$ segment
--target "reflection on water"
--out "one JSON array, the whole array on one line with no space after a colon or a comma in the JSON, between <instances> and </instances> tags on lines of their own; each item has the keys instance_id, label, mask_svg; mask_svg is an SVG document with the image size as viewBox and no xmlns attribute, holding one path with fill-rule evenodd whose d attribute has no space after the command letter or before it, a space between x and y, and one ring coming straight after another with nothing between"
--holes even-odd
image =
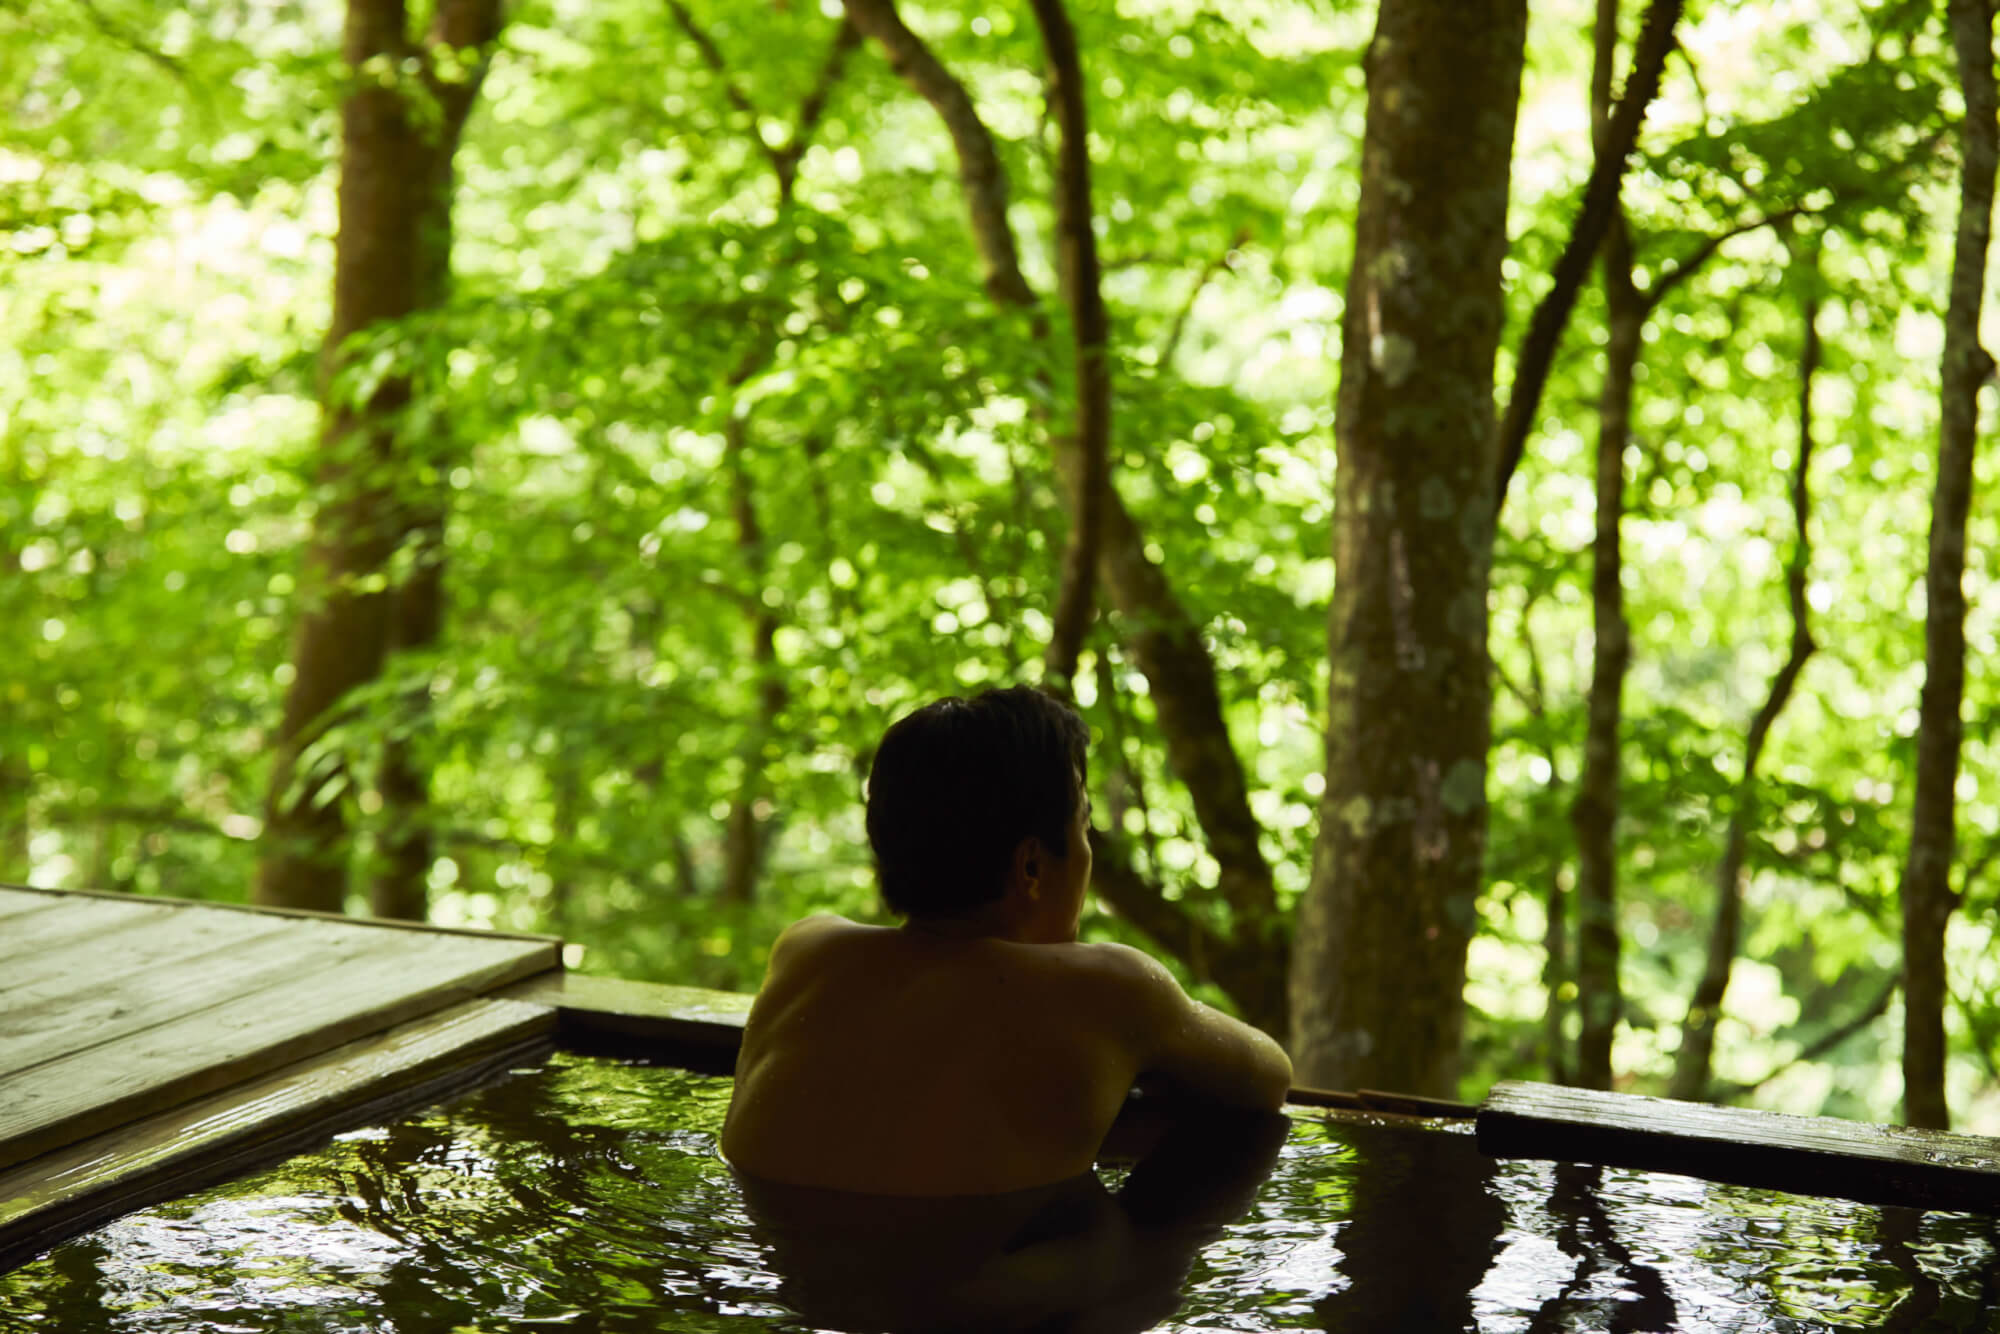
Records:
<instances>
[{"instance_id":1,"label":"reflection on water","mask_svg":"<svg viewBox=\"0 0 2000 1334\"><path fill-rule=\"evenodd\" d=\"M887 1202L741 1183L714 1154L728 1083L684 1072L564 1057L396 1126L354 1133L318 1152L218 1189L132 1215L0 1278L0 1330L229 1331L582 1331L1022 1328L1043 1331L1477 1330L1487 1334L1622 1330L2000 1330L2000 1218L1873 1208L1636 1172L1484 1160L1463 1131L1296 1119L1281 1143L1251 1123L1182 1129L1131 1167L982 1205Z\"/></svg>"}]
</instances>

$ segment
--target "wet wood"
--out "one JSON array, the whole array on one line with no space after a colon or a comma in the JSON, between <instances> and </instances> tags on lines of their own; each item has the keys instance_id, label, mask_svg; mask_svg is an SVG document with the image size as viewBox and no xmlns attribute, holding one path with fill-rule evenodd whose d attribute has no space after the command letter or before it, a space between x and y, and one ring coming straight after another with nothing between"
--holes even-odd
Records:
<instances>
[{"instance_id":1,"label":"wet wood","mask_svg":"<svg viewBox=\"0 0 2000 1334\"><path fill-rule=\"evenodd\" d=\"M558 1015L558 1039L566 1048L680 1064L705 1073L732 1073L753 995L564 973L550 973L507 989L505 996L551 1007Z\"/></svg>"},{"instance_id":2,"label":"wet wood","mask_svg":"<svg viewBox=\"0 0 2000 1334\"><path fill-rule=\"evenodd\" d=\"M1488 1155L1637 1168L1804 1194L1834 1196L1877 1204L1978 1211L2000 1210L2000 1139L1692 1103L1538 1084L1509 1082L1496 1085L1477 1113L1478 1144Z\"/></svg>"},{"instance_id":3,"label":"wet wood","mask_svg":"<svg viewBox=\"0 0 2000 1334\"><path fill-rule=\"evenodd\" d=\"M481 998L353 1042L53 1153L0 1175L0 1273L66 1239L131 1209L196 1190L249 1168L297 1153L344 1129L384 1120L479 1083L510 1066L539 1058L549 1045L556 1021L549 1007Z\"/></svg>"},{"instance_id":4,"label":"wet wood","mask_svg":"<svg viewBox=\"0 0 2000 1334\"><path fill-rule=\"evenodd\" d=\"M0 1035L0 1069L8 1065L5 1049L23 1045L41 1059L0 1080L0 1169L113 1128L145 1113L202 1095L558 965L556 947L543 942L384 932L368 927L299 922L292 929L245 947L259 956L252 981L235 984L227 967L216 962L171 974L181 986L155 994L156 1007L133 1020L144 1026L100 1042L89 1026L62 1026L75 1050L52 1058L35 1034Z\"/></svg>"}]
</instances>

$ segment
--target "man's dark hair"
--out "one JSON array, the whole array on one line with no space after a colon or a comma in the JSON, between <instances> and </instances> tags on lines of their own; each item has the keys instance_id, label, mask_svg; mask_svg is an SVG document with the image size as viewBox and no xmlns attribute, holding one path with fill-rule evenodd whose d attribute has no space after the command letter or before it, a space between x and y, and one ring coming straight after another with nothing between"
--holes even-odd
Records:
<instances>
[{"instance_id":1,"label":"man's dark hair","mask_svg":"<svg viewBox=\"0 0 2000 1334\"><path fill-rule=\"evenodd\" d=\"M1072 709L1035 689L1015 687L988 690L970 699L946 697L904 716L887 730L876 752L867 783L866 826L885 903L895 913L915 917L951 917L971 912L1003 895L1012 855L1022 839L1034 834L1058 859L1067 855L1068 829L1084 790L1078 775L1086 773L1088 728Z\"/></svg>"}]
</instances>

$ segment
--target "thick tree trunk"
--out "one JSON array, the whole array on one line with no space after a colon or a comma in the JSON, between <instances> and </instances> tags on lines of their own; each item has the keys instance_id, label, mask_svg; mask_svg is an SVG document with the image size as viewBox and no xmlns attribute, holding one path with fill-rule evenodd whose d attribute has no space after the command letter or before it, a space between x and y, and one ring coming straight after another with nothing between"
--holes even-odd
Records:
<instances>
[{"instance_id":1,"label":"thick tree trunk","mask_svg":"<svg viewBox=\"0 0 2000 1334\"><path fill-rule=\"evenodd\" d=\"M1962 583L1980 388L1993 372L1993 359L1978 343L2000 138L1992 45L1993 16L1987 0L1949 0L1948 13L1966 107L1961 127L1961 192L1942 361L1940 444L1927 569L1926 680L1921 694L1911 839L1901 884L1905 968L1904 1115L1909 1125L1948 1129L1943 1012L1946 996L1943 951L1946 928L1957 899L1948 881L1955 850L1955 789L1961 750L1965 604Z\"/></svg>"},{"instance_id":2,"label":"thick tree trunk","mask_svg":"<svg viewBox=\"0 0 2000 1334\"><path fill-rule=\"evenodd\" d=\"M401 536L391 483L392 432L384 420L409 400L408 381L391 379L361 406L334 399L342 342L361 329L412 313L422 285L420 232L428 180L424 148L402 91L374 79L356 79L344 102L333 320L322 351L324 429L317 480L324 495L308 544L292 658L293 672L277 734L255 899L260 903L338 911L343 910L350 852L345 812L346 762L335 755L303 768L304 753L323 735L338 703L351 689L378 677L388 645L392 598L378 581ZM349 0L342 59L352 71L380 59L397 68L411 55L402 0Z\"/></svg>"},{"instance_id":3,"label":"thick tree trunk","mask_svg":"<svg viewBox=\"0 0 2000 1334\"><path fill-rule=\"evenodd\" d=\"M1740 941L1742 898L1749 835L1756 818L1755 771L1771 728L1789 700L1804 665L1816 648L1810 633L1806 595L1810 550L1808 524L1810 515L1809 468L1813 450L1811 389L1820 358L1817 293L1809 291L1804 301L1799 412L1799 448L1791 487L1796 531L1794 553L1786 578L1792 625L1789 651L1748 731L1743 767L1726 833L1724 853L1716 873L1716 906L1703 969L1688 1006L1669 1096L1686 1100L1707 1100L1710 1091L1715 1033Z\"/></svg>"},{"instance_id":4,"label":"thick tree trunk","mask_svg":"<svg viewBox=\"0 0 2000 1334\"><path fill-rule=\"evenodd\" d=\"M419 308L440 307L450 296L456 149L485 73L485 50L499 33L499 0L445 0L433 18L428 46L479 53L448 79L440 78L435 64L427 73L427 89L437 101L441 120L425 141L425 192L417 225L420 244ZM429 690L417 686L400 701L401 723L385 744L378 786L386 816L369 893L373 915L421 921L427 916L427 880L435 852L429 797L429 774L416 753L412 738L428 722ZM444 534L449 493L448 475L457 452L448 438L433 444L430 458L406 461L408 495L401 496L405 543L414 550L413 572L394 594L390 652L421 652L435 646L443 626Z\"/></svg>"},{"instance_id":5,"label":"thick tree trunk","mask_svg":"<svg viewBox=\"0 0 2000 1334\"><path fill-rule=\"evenodd\" d=\"M437 299L442 289L439 255L448 247L449 160L484 67L454 54L444 78L427 59L439 45L476 53L498 30L497 0L443 0L422 53L410 43L403 0L349 0L342 59L352 70L384 58L395 68L421 53L429 92L437 101L442 119L426 130L403 89L374 80L359 80L344 102L334 317L321 355L325 420L319 482L326 495L308 545L293 656L294 673L277 736L255 900L338 912L344 906L349 850L343 794L348 782L345 759L330 754L302 773L301 758L324 734L342 697L379 675L397 629L397 599L381 581L391 553L423 525L424 506L408 506L390 418L411 398L407 378L391 378L360 406L334 398L343 341L374 324L407 316ZM410 773L401 765L398 799L408 799ZM400 821L400 811L391 828L422 828L425 820Z\"/></svg>"},{"instance_id":6,"label":"thick tree trunk","mask_svg":"<svg viewBox=\"0 0 2000 1334\"><path fill-rule=\"evenodd\" d=\"M1473 930L1486 831L1485 777L1490 707L1486 611L1494 497L1493 365L1504 310L1500 275L1525 28L1525 0L1384 0L1367 60L1369 96L1355 252L1347 290L1336 433L1338 451L1326 784L1309 888L1301 908L1292 982L1293 1053L1301 1082L1332 1087L1374 1086L1442 1096L1456 1095L1466 950Z\"/></svg>"}]
</instances>

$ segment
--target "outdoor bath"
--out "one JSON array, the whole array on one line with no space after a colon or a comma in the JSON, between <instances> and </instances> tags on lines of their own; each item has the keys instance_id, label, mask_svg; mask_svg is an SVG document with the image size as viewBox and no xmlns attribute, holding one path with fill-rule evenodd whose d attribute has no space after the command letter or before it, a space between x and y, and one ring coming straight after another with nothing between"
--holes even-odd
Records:
<instances>
[{"instance_id":1,"label":"outdoor bath","mask_svg":"<svg viewBox=\"0 0 2000 1334\"><path fill-rule=\"evenodd\" d=\"M1464 1123L1294 1106L1280 1141L1166 1145L1150 1186L1129 1163L1100 1166L1101 1200L1054 1200L1015 1217L955 1202L861 1201L833 1216L748 1198L715 1149L728 1081L675 1068L557 1052L442 1106L345 1134L317 1151L103 1225L0 1279L0 1330L153 1331L750 1330L1481 1330L1668 1330L1989 1329L2000 1293L2000 1216L1855 1204L1637 1171L1487 1158ZM986 1304L952 1306L953 1286Z\"/></svg>"}]
</instances>

